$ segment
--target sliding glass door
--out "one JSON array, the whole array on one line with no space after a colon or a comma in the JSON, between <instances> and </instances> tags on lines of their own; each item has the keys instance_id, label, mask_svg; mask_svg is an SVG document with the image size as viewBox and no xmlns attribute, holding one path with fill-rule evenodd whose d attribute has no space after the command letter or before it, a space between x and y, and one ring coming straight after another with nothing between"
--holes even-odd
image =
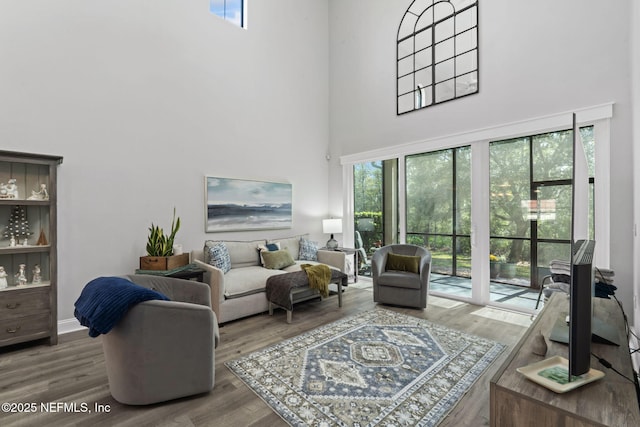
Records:
<instances>
[{"instance_id":1,"label":"sliding glass door","mask_svg":"<svg viewBox=\"0 0 640 427\"><path fill-rule=\"evenodd\" d=\"M354 177L354 245L359 254L359 274L365 276L371 276L370 258L372 254L383 245L398 242L398 181L397 158L389 160L361 163L354 165L353 171Z\"/></svg>"},{"instance_id":2,"label":"sliding glass door","mask_svg":"<svg viewBox=\"0 0 640 427\"><path fill-rule=\"evenodd\" d=\"M406 242L428 248L432 256L432 268L431 291L464 298L471 297L471 195L471 147L466 146L407 156L405 160Z\"/></svg>"},{"instance_id":3,"label":"sliding glass door","mask_svg":"<svg viewBox=\"0 0 640 427\"><path fill-rule=\"evenodd\" d=\"M380 246L398 242L414 244L428 248L432 255L431 292L438 295L451 296L481 304L490 303L533 312L543 277L548 274L550 262L557 259L568 260L570 255L573 151L573 130L567 129L502 140L482 140L468 144L429 151L405 153L393 159L353 164L353 213L356 247L361 253L361 274L370 274L370 257ZM607 140L606 124L601 127L589 126L580 130L589 162L591 179L591 236L595 239L595 192L595 137Z\"/></svg>"},{"instance_id":4,"label":"sliding glass door","mask_svg":"<svg viewBox=\"0 0 640 427\"><path fill-rule=\"evenodd\" d=\"M496 286L492 289L490 299L494 302L512 302L513 290L510 286L522 287L520 293L522 299L537 300L537 294L545 275L549 274L549 266L552 260L570 261L571 241L573 145L573 130L567 130L490 143L490 262L491 280ZM593 127L581 129L581 135L587 144L591 168L593 172ZM593 236L593 220L590 231Z\"/></svg>"},{"instance_id":5,"label":"sliding glass door","mask_svg":"<svg viewBox=\"0 0 640 427\"><path fill-rule=\"evenodd\" d=\"M525 211L531 197L530 173L531 155L531 145L528 137L519 139L496 142L490 144L490 249L491 281L529 286L531 251L530 243L531 229L529 219ZM500 294L493 293L492 299L499 298Z\"/></svg>"}]
</instances>

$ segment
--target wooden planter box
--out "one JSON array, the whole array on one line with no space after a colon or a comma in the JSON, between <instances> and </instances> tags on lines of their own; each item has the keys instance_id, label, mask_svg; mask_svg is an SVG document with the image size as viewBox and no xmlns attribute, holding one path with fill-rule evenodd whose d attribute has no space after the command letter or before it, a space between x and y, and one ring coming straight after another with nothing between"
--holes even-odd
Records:
<instances>
[{"instance_id":1,"label":"wooden planter box","mask_svg":"<svg viewBox=\"0 0 640 427\"><path fill-rule=\"evenodd\" d=\"M170 270L189 264L189 253L184 253L184 254L165 257L146 256L140 257L140 270Z\"/></svg>"}]
</instances>

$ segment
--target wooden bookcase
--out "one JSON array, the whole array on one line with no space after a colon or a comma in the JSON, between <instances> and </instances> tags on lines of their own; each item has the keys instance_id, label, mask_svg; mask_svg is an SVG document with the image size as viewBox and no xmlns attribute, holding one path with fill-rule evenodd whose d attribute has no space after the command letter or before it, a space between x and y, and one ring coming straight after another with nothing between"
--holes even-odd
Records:
<instances>
[{"instance_id":1,"label":"wooden bookcase","mask_svg":"<svg viewBox=\"0 0 640 427\"><path fill-rule=\"evenodd\" d=\"M57 343L57 168L63 157L6 151L0 151L0 266L4 268L6 275L0 272L0 341L0 347L38 339L48 339L51 346ZM24 266L26 283L18 278L20 265ZM12 240L12 231L22 228ZM23 234L24 229L29 235Z\"/></svg>"},{"instance_id":2,"label":"wooden bookcase","mask_svg":"<svg viewBox=\"0 0 640 427\"><path fill-rule=\"evenodd\" d=\"M592 356L591 367L605 373L605 377L562 394L558 394L526 378L515 369L555 356L567 357L568 345L550 341L546 356L535 355L534 351L542 337L547 337L558 318L564 319L570 309L567 294L557 293L550 300L490 382L491 426L525 427L552 426L592 427L599 426L640 426L640 412L633 380L633 372L623 317L620 309L614 300L594 298L594 315L618 329L620 346L592 343L592 352L610 362L612 366L622 373L626 378L603 366Z\"/></svg>"}]
</instances>

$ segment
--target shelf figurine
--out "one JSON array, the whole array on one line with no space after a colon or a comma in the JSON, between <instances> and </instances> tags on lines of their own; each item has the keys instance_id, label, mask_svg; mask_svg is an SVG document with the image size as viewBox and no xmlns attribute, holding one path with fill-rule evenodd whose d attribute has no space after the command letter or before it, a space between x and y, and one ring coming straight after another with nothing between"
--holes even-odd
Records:
<instances>
[{"instance_id":1,"label":"shelf figurine","mask_svg":"<svg viewBox=\"0 0 640 427\"><path fill-rule=\"evenodd\" d=\"M17 272L15 276L17 279L17 286L26 286L27 282L26 271L26 265L24 264L20 264L18 274Z\"/></svg>"},{"instance_id":2,"label":"shelf figurine","mask_svg":"<svg viewBox=\"0 0 640 427\"><path fill-rule=\"evenodd\" d=\"M32 190L31 196L27 199L32 200L47 200L50 198L49 197L46 184L40 184L40 190L38 191Z\"/></svg>"},{"instance_id":3,"label":"shelf figurine","mask_svg":"<svg viewBox=\"0 0 640 427\"><path fill-rule=\"evenodd\" d=\"M19 193L18 188L16 183L16 179L11 178L7 184L0 183L0 198L11 199L19 199Z\"/></svg>"},{"instance_id":4,"label":"shelf figurine","mask_svg":"<svg viewBox=\"0 0 640 427\"><path fill-rule=\"evenodd\" d=\"M41 231L37 241L36 245L40 246L44 246L48 245L48 242L45 234L43 229L41 229Z\"/></svg>"},{"instance_id":5,"label":"shelf figurine","mask_svg":"<svg viewBox=\"0 0 640 427\"><path fill-rule=\"evenodd\" d=\"M18 205L13 208L8 219L8 224L5 229L3 235L6 238L12 239L10 245L11 246L15 246L20 244L26 246L28 245L28 237L32 234L29 227L29 224L24 206ZM15 244L12 243L15 239Z\"/></svg>"},{"instance_id":6,"label":"shelf figurine","mask_svg":"<svg viewBox=\"0 0 640 427\"><path fill-rule=\"evenodd\" d=\"M41 275L41 269L39 265L37 264L36 264L33 269L32 274L33 272L33 278L32 283L35 284L40 284L42 280Z\"/></svg>"},{"instance_id":7,"label":"shelf figurine","mask_svg":"<svg viewBox=\"0 0 640 427\"><path fill-rule=\"evenodd\" d=\"M0 266L0 289L3 289L8 287L8 284L7 279L8 275L5 270L3 266Z\"/></svg>"}]
</instances>

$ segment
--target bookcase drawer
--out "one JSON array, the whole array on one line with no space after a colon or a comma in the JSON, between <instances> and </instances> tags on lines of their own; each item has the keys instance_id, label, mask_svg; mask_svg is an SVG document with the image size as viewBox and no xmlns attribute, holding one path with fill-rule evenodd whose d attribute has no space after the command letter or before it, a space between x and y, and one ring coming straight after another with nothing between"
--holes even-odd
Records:
<instances>
[{"instance_id":1,"label":"bookcase drawer","mask_svg":"<svg viewBox=\"0 0 640 427\"><path fill-rule=\"evenodd\" d=\"M50 312L49 311L36 315L28 316L1 321L0 332L0 345L15 343L32 339L43 338L49 336L49 332L51 327L50 316Z\"/></svg>"},{"instance_id":2,"label":"bookcase drawer","mask_svg":"<svg viewBox=\"0 0 640 427\"><path fill-rule=\"evenodd\" d=\"M49 287L17 289L9 291L3 291L0 295L0 321L4 322L11 319L34 315L45 312L48 313L50 309L50 302Z\"/></svg>"}]
</instances>

